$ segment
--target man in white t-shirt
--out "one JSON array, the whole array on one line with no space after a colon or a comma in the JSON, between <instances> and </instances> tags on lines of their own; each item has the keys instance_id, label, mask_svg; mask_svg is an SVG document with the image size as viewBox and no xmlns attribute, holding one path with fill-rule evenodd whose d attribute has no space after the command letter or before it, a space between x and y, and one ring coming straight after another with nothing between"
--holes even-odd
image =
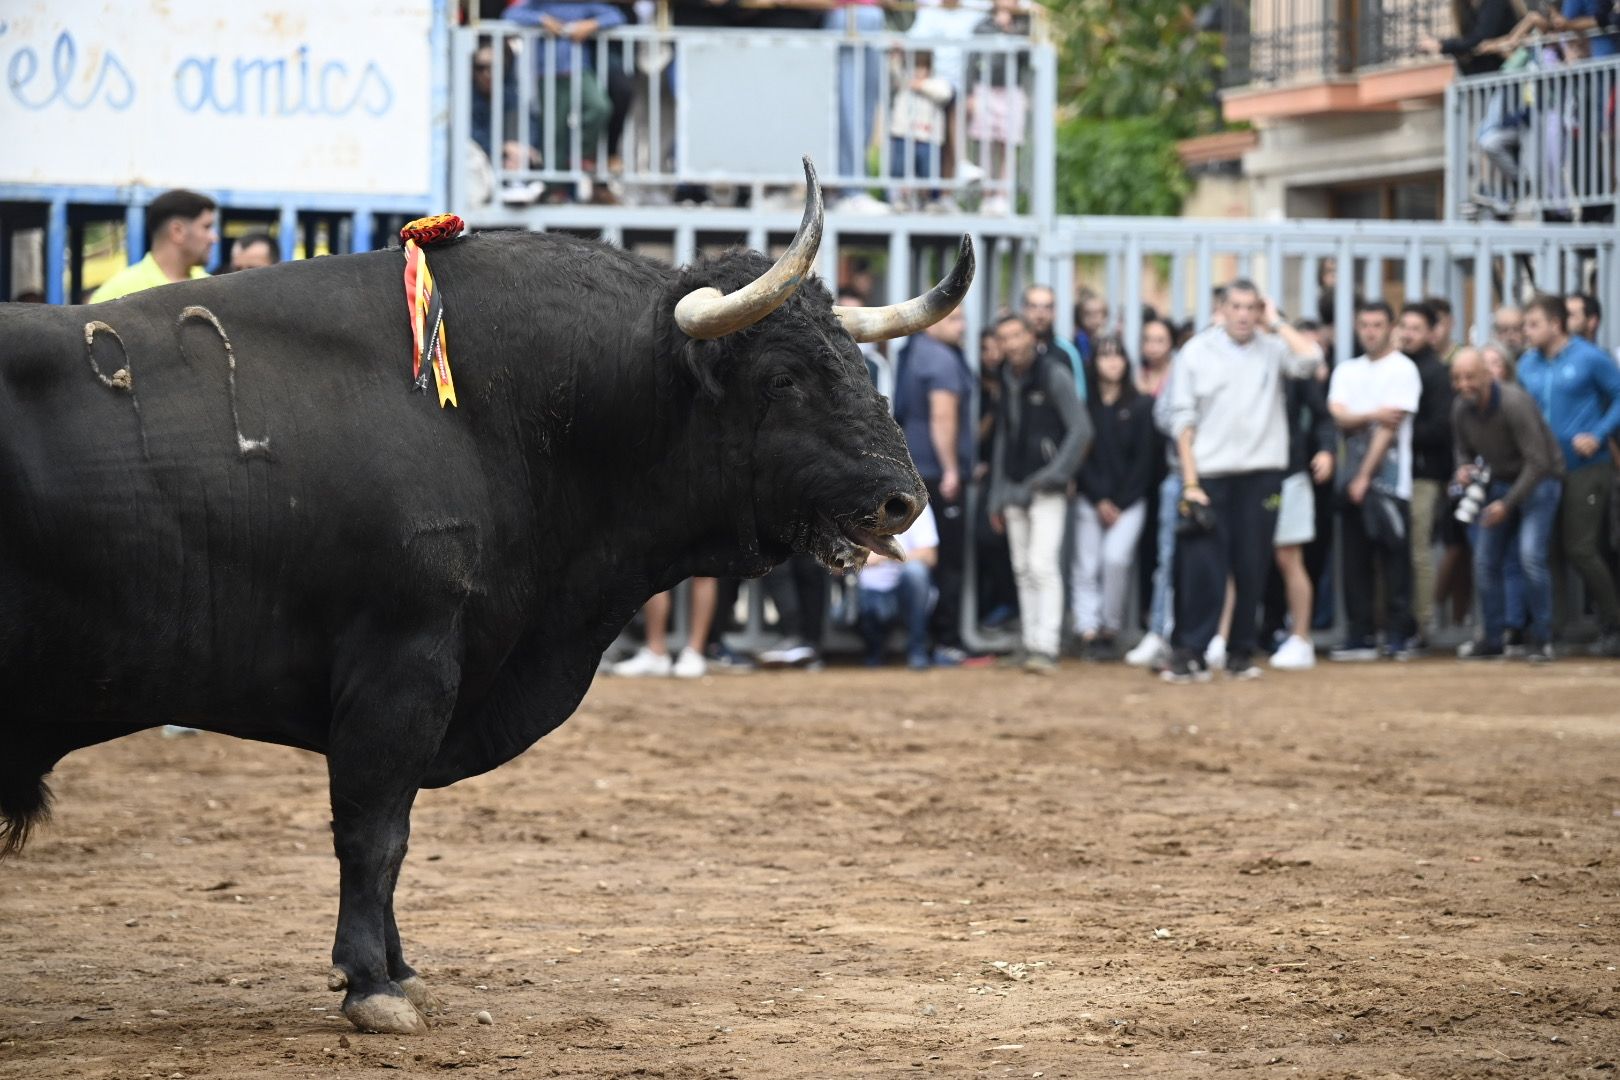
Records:
<instances>
[{"instance_id":1,"label":"man in white t-shirt","mask_svg":"<svg viewBox=\"0 0 1620 1080\"><path fill-rule=\"evenodd\" d=\"M1355 330L1365 353L1334 368L1329 387L1329 409L1346 442L1339 469L1339 509L1341 520L1343 586L1349 631L1343 645L1331 653L1333 660L1369 661L1379 657L1375 633L1375 564L1383 569L1385 603L1386 655L1406 660L1416 647L1416 626L1412 614L1411 523L1413 418L1423 390L1416 364L1392 345L1393 309L1381 300L1358 304Z\"/></svg>"},{"instance_id":2,"label":"man in white t-shirt","mask_svg":"<svg viewBox=\"0 0 1620 1080\"><path fill-rule=\"evenodd\" d=\"M902 563L873 554L859 574L859 627L867 648L866 660L870 667L882 664L884 645L891 627L898 621L906 628L908 666L914 670L929 669L928 626L934 595L931 570L937 561L939 537L932 507L925 507L922 513L898 539L907 559Z\"/></svg>"}]
</instances>

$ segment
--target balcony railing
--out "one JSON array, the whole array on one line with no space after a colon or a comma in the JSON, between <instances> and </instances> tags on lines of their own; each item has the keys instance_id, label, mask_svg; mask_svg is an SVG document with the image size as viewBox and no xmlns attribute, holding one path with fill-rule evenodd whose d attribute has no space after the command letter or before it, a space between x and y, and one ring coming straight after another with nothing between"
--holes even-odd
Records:
<instances>
[{"instance_id":1,"label":"balcony railing","mask_svg":"<svg viewBox=\"0 0 1620 1080\"><path fill-rule=\"evenodd\" d=\"M1053 160L1055 60L1051 47L1021 37L990 35L940 41L888 33L852 36L836 31L764 31L622 27L580 42L501 22L484 22L452 32L452 202L458 208L520 209L536 197L573 200L610 190L623 203L664 204L693 188L719 185L752 189L756 200L802 183L799 158L812 156L831 200L863 193L869 210L924 205L996 215L1041 212L1041 164ZM613 110L625 119L615 139Z\"/></svg>"},{"instance_id":2,"label":"balcony railing","mask_svg":"<svg viewBox=\"0 0 1620 1080\"><path fill-rule=\"evenodd\" d=\"M1268 87L1306 81L1319 81L1367 69L1420 59L1419 44L1425 37L1443 38L1453 33L1449 0L1235 0L1224 7L1223 18L1227 63L1225 87Z\"/></svg>"},{"instance_id":3,"label":"balcony railing","mask_svg":"<svg viewBox=\"0 0 1620 1080\"><path fill-rule=\"evenodd\" d=\"M1616 105L1620 81L1620 55L1568 64L1551 60L1552 65L1462 79L1448 87L1446 100L1447 176L1447 216L1541 217L1612 221L1620 205L1620 172L1617 168Z\"/></svg>"}]
</instances>

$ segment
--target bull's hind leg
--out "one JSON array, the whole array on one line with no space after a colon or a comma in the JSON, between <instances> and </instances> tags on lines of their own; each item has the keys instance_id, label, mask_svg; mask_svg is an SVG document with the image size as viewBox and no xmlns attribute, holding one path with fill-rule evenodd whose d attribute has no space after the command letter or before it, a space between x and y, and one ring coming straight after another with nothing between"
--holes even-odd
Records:
<instances>
[{"instance_id":1,"label":"bull's hind leg","mask_svg":"<svg viewBox=\"0 0 1620 1080\"><path fill-rule=\"evenodd\" d=\"M341 870L340 907L329 987L346 991L342 1011L360 1030L402 1034L422 1033L428 1025L426 1019L396 977L414 978L400 951L392 911L393 891L407 847L410 809L422 779L439 746L453 705L458 671L447 636L431 641L418 640L393 654L398 662L351 669L338 689L332 736L328 753L335 847ZM388 655L387 645L372 640L359 648L369 655Z\"/></svg>"}]
</instances>

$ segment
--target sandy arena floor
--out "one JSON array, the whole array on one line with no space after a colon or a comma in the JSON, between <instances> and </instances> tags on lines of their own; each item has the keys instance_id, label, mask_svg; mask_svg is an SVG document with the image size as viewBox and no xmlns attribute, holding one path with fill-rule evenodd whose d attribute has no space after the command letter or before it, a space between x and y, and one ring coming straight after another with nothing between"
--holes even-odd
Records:
<instances>
[{"instance_id":1,"label":"sandy arena floor","mask_svg":"<svg viewBox=\"0 0 1620 1080\"><path fill-rule=\"evenodd\" d=\"M419 800L398 909L410 956L452 1006L430 1035L412 1040L355 1034L323 987L337 900L321 759L213 736L166 742L152 732L70 756L57 773L58 814L21 859L0 867L0 1077L31 1079L425 1075L710 1078L896 1076L1198 1076L1257 1068L1259 1076L1460 1077L1615 1076L1620 1051L1620 666L1570 661L1542 670L1435 662L1331 669L1252 684L1169 688L1133 671L1068 664L1055 681L1002 672L841 671L658 683L599 682L578 716L512 766Z\"/></svg>"}]
</instances>

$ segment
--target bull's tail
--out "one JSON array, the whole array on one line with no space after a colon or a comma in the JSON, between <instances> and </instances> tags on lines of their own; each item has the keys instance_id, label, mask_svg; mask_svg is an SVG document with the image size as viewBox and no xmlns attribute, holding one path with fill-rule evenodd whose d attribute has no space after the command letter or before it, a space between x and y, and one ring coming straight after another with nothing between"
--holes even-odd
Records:
<instances>
[{"instance_id":1,"label":"bull's tail","mask_svg":"<svg viewBox=\"0 0 1620 1080\"><path fill-rule=\"evenodd\" d=\"M34 827L49 816L51 794L45 779L46 772L29 769L16 770L0 767L0 860L21 851Z\"/></svg>"}]
</instances>

